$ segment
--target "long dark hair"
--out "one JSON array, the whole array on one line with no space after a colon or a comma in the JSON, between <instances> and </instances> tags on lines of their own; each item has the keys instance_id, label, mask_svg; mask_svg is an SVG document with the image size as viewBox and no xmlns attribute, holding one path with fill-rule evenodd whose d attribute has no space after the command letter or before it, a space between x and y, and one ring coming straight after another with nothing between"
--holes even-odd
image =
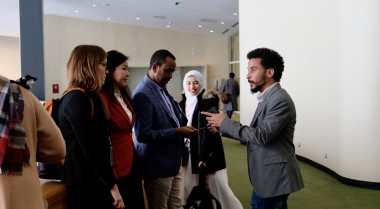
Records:
<instances>
[{"instance_id":1,"label":"long dark hair","mask_svg":"<svg viewBox=\"0 0 380 209\"><path fill-rule=\"evenodd\" d=\"M113 95L114 95L114 88L112 75L113 73L119 65L126 61L128 61L128 57L120 52L115 50L110 50L112 51L107 52L107 65L106 69L108 70L108 73L106 77L105 83L101 89L107 91L108 96L111 101L115 99ZM127 84L125 88L120 88L120 92L121 94L126 96L129 101L131 100L131 93L130 89L128 85Z\"/></svg>"}]
</instances>

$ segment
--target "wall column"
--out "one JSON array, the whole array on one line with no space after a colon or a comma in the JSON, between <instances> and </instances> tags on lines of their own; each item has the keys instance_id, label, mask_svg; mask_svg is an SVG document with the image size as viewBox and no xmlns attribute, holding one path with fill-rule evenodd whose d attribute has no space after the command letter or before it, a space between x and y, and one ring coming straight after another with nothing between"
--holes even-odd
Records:
<instances>
[{"instance_id":1,"label":"wall column","mask_svg":"<svg viewBox=\"0 0 380 209\"><path fill-rule=\"evenodd\" d=\"M43 0L21 0L19 1L20 23L20 41L21 63L21 75L24 76L28 74L38 78L37 82L33 84L31 91L34 93L37 98L41 100L45 100L44 80L44 64L43 41Z\"/></svg>"}]
</instances>

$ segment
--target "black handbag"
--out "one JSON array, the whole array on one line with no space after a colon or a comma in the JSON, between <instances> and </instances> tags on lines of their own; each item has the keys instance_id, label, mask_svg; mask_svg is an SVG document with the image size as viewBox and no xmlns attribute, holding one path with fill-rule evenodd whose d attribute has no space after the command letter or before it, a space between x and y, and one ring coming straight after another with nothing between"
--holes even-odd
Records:
<instances>
[{"instance_id":1,"label":"black handbag","mask_svg":"<svg viewBox=\"0 0 380 209\"><path fill-rule=\"evenodd\" d=\"M229 94L224 92L224 93L221 94L221 99L224 104L226 104L230 102L231 100L231 96Z\"/></svg>"},{"instance_id":2,"label":"black handbag","mask_svg":"<svg viewBox=\"0 0 380 209\"><path fill-rule=\"evenodd\" d=\"M60 161L55 163L44 163L38 162L37 168L38 168L39 177L43 179L49 179L60 180L61 178L61 172L63 165L63 160Z\"/></svg>"}]
</instances>

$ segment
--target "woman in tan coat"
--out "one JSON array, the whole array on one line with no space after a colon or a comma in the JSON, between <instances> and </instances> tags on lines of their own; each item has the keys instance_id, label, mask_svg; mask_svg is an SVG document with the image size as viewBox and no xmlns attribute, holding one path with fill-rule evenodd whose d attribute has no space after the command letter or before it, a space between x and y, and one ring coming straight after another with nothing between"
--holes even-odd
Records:
<instances>
[{"instance_id":1,"label":"woman in tan coat","mask_svg":"<svg viewBox=\"0 0 380 209\"><path fill-rule=\"evenodd\" d=\"M58 161L64 158L65 154L65 144L61 133L55 123L36 97L30 92L24 88L10 82L7 78L0 76L0 161L0 209L42 209L47 208L47 203L44 198L41 189L37 168L37 161L49 163Z\"/></svg>"}]
</instances>

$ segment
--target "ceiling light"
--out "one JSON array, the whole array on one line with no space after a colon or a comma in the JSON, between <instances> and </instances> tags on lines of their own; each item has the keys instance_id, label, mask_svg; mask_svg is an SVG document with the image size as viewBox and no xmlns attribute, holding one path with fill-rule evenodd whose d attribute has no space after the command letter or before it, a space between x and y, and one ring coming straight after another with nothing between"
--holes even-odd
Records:
<instances>
[{"instance_id":1,"label":"ceiling light","mask_svg":"<svg viewBox=\"0 0 380 209\"><path fill-rule=\"evenodd\" d=\"M77 10L73 11L76 13L79 13L79 11Z\"/></svg>"},{"instance_id":2,"label":"ceiling light","mask_svg":"<svg viewBox=\"0 0 380 209\"><path fill-rule=\"evenodd\" d=\"M224 22L223 21L219 23L221 23L223 26Z\"/></svg>"},{"instance_id":3,"label":"ceiling light","mask_svg":"<svg viewBox=\"0 0 380 209\"><path fill-rule=\"evenodd\" d=\"M168 28L172 27L170 25L166 25L167 29Z\"/></svg>"},{"instance_id":4,"label":"ceiling light","mask_svg":"<svg viewBox=\"0 0 380 209\"><path fill-rule=\"evenodd\" d=\"M201 26L203 25L198 25L199 28L203 27Z\"/></svg>"},{"instance_id":5,"label":"ceiling light","mask_svg":"<svg viewBox=\"0 0 380 209\"><path fill-rule=\"evenodd\" d=\"M237 16L239 14L237 13L233 13L234 16Z\"/></svg>"},{"instance_id":6,"label":"ceiling light","mask_svg":"<svg viewBox=\"0 0 380 209\"><path fill-rule=\"evenodd\" d=\"M213 33L215 31L211 30L210 29L210 33Z\"/></svg>"},{"instance_id":7,"label":"ceiling light","mask_svg":"<svg viewBox=\"0 0 380 209\"><path fill-rule=\"evenodd\" d=\"M97 5L96 4L92 4L92 7L96 7Z\"/></svg>"},{"instance_id":8,"label":"ceiling light","mask_svg":"<svg viewBox=\"0 0 380 209\"><path fill-rule=\"evenodd\" d=\"M110 19L112 18L107 18L108 21L112 20Z\"/></svg>"},{"instance_id":9,"label":"ceiling light","mask_svg":"<svg viewBox=\"0 0 380 209\"><path fill-rule=\"evenodd\" d=\"M136 17L136 20L140 20L140 18L138 17Z\"/></svg>"}]
</instances>

